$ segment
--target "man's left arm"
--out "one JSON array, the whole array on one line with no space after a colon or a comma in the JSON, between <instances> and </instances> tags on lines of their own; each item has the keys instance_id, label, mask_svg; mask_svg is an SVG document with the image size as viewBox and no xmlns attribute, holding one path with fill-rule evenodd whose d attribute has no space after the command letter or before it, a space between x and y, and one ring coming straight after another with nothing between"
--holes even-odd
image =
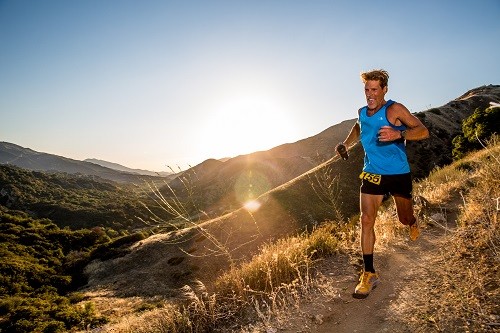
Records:
<instances>
[{"instance_id":1,"label":"man's left arm","mask_svg":"<svg viewBox=\"0 0 500 333\"><path fill-rule=\"evenodd\" d=\"M403 124L408 128L404 131L400 131L400 137L409 140L420 140L425 139L429 137L429 131L421 121L417 117L410 113L408 109L399 103L399 106L402 106L396 110L397 112L398 118L402 124Z\"/></svg>"},{"instance_id":2,"label":"man's left arm","mask_svg":"<svg viewBox=\"0 0 500 333\"><path fill-rule=\"evenodd\" d=\"M398 140L402 138L408 140L421 140L429 137L429 131L425 126L416 116L412 115L406 107L399 103L395 103L390 108L387 115L390 122L395 125L405 125L407 130L400 131L390 126L383 126L379 131L379 141L386 142Z\"/></svg>"}]
</instances>

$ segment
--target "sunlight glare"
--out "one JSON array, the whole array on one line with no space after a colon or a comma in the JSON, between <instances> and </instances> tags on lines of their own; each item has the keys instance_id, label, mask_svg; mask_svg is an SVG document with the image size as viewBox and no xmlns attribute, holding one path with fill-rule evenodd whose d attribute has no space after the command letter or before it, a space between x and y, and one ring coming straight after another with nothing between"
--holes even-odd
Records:
<instances>
[{"instance_id":1,"label":"sunlight glare","mask_svg":"<svg viewBox=\"0 0 500 333\"><path fill-rule=\"evenodd\" d=\"M206 114L206 119L203 124L202 135L200 146L203 152L213 158L233 157L262 150L266 150L290 141L296 129L292 118L284 108L270 98L261 96L236 96L220 103Z\"/></svg>"},{"instance_id":2,"label":"sunlight glare","mask_svg":"<svg viewBox=\"0 0 500 333\"><path fill-rule=\"evenodd\" d=\"M256 200L253 200L246 202L244 206L245 209L250 212L254 212L258 210L260 208L261 204Z\"/></svg>"}]
</instances>

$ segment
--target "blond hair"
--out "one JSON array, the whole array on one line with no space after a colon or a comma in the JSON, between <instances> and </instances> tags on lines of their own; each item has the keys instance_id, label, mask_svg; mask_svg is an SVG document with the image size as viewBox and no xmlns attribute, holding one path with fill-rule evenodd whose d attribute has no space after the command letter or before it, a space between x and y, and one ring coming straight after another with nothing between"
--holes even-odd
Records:
<instances>
[{"instance_id":1,"label":"blond hair","mask_svg":"<svg viewBox=\"0 0 500 333\"><path fill-rule=\"evenodd\" d=\"M361 78L364 84L368 81L379 81L381 88L387 87L388 83L389 76L388 72L382 69L378 69L380 70L373 70L366 72L361 73Z\"/></svg>"}]
</instances>

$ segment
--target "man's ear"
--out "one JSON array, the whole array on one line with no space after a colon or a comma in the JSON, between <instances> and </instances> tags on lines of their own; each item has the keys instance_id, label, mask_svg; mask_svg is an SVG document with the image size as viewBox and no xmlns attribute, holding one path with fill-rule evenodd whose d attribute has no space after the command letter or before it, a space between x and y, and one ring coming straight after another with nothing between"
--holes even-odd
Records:
<instances>
[{"instance_id":1,"label":"man's ear","mask_svg":"<svg viewBox=\"0 0 500 333\"><path fill-rule=\"evenodd\" d=\"M386 85L383 89L383 92L386 93L388 92L388 88Z\"/></svg>"}]
</instances>

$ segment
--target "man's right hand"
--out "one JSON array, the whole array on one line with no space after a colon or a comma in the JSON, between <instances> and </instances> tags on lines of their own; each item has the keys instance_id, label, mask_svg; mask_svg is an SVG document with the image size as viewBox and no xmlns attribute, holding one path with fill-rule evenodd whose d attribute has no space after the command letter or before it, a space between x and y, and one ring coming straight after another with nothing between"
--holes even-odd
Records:
<instances>
[{"instance_id":1,"label":"man's right hand","mask_svg":"<svg viewBox=\"0 0 500 333\"><path fill-rule=\"evenodd\" d=\"M338 143L335 149L340 156L341 156L343 160L347 160L349 156L348 155L347 148L345 144L343 143Z\"/></svg>"}]
</instances>

